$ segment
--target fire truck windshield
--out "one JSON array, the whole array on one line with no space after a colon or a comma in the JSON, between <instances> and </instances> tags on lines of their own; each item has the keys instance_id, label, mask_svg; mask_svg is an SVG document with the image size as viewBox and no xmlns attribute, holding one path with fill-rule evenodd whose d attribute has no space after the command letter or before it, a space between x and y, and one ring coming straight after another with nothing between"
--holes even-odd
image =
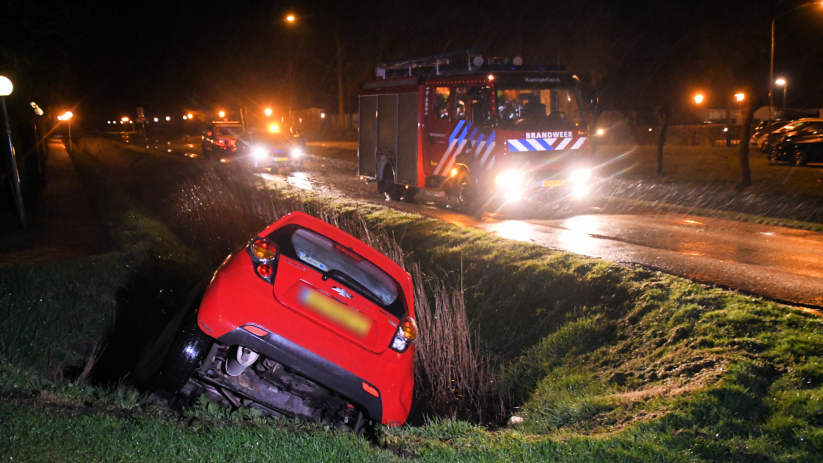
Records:
<instances>
[{"instance_id":1,"label":"fire truck windshield","mask_svg":"<svg viewBox=\"0 0 823 463\"><path fill-rule=\"evenodd\" d=\"M532 130L542 128L559 128L579 126L583 121L576 92L572 89L497 89L497 102L500 128L515 130Z\"/></svg>"}]
</instances>

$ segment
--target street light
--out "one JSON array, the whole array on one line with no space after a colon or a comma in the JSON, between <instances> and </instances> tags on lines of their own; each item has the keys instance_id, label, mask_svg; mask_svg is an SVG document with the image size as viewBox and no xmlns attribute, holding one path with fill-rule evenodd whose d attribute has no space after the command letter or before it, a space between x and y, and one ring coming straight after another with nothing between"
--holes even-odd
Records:
<instances>
[{"instance_id":1,"label":"street light","mask_svg":"<svg viewBox=\"0 0 823 463\"><path fill-rule=\"evenodd\" d=\"M71 119L73 115L72 111L68 111L62 115L62 120L67 121L68 121L68 130L69 146L70 151L72 147L71 130Z\"/></svg>"},{"instance_id":2,"label":"street light","mask_svg":"<svg viewBox=\"0 0 823 463\"><path fill-rule=\"evenodd\" d=\"M225 112L223 111L219 111L219 113L218 113L220 118L224 118L225 116Z\"/></svg>"},{"instance_id":3,"label":"street light","mask_svg":"<svg viewBox=\"0 0 823 463\"><path fill-rule=\"evenodd\" d=\"M272 110L269 108L268 108L264 110L266 116L269 117L272 115Z\"/></svg>"},{"instance_id":4,"label":"street light","mask_svg":"<svg viewBox=\"0 0 823 463\"><path fill-rule=\"evenodd\" d=\"M172 120L171 119L170 116L166 116L165 120L168 121Z\"/></svg>"},{"instance_id":5,"label":"street light","mask_svg":"<svg viewBox=\"0 0 823 463\"><path fill-rule=\"evenodd\" d=\"M13 85L11 81L4 76L0 76L0 100L2 100L3 115L5 120L6 132L9 149L9 154L11 162L11 168L13 188L13 192L18 210L21 223L24 228L26 227L25 222L25 215L20 186L20 180L16 162L6 102L5 97L10 95L13 90Z\"/></svg>"},{"instance_id":6,"label":"street light","mask_svg":"<svg viewBox=\"0 0 823 463\"><path fill-rule=\"evenodd\" d=\"M783 112L784 112L783 116L785 119L786 99L787 82L786 80L782 78L778 78L775 82L776 85L784 87L783 88L783 97L782 104Z\"/></svg>"},{"instance_id":7,"label":"street light","mask_svg":"<svg viewBox=\"0 0 823 463\"><path fill-rule=\"evenodd\" d=\"M159 122L159 118L156 117L152 120L154 120L154 122Z\"/></svg>"},{"instance_id":8,"label":"street light","mask_svg":"<svg viewBox=\"0 0 823 463\"><path fill-rule=\"evenodd\" d=\"M823 7L823 2L814 2L801 5L795 8L780 14L774 17L771 23L771 47L770 54L769 101L769 121L773 120L772 119L773 95L773 83L775 83L774 76L774 59L775 37L775 23L778 18L803 8L818 5ZM785 107L785 100L784 102L784 109ZM785 85L784 87L784 93L785 91Z\"/></svg>"},{"instance_id":9,"label":"street light","mask_svg":"<svg viewBox=\"0 0 823 463\"><path fill-rule=\"evenodd\" d=\"M695 104L701 104L704 100L704 96L701 94L695 94L694 97Z\"/></svg>"},{"instance_id":10,"label":"street light","mask_svg":"<svg viewBox=\"0 0 823 463\"><path fill-rule=\"evenodd\" d=\"M734 96L736 100L736 101L741 102L745 99L745 94L743 93L736 93Z\"/></svg>"},{"instance_id":11,"label":"street light","mask_svg":"<svg viewBox=\"0 0 823 463\"><path fill-rule=\"evenodd\" d=\"M186 117L190 120L193 119L193 115L192 113L188 113Z\"/></svg>"},{"instance_id":12,"label":"street light","mask_svg":"<svg viewBox=\"0 0 823 463\"><path fill-rule=\"evenodd\" d=\"M291 124L291 118L293 106L292 103L293 90L292 77L292 45L291 47L292 37L291 28L289 28L287 32L287 59L288 63L287 74L288 102L288 115L290 120L289 124ZM286 18L286 22L291 25L297 20L293 14L289 14Z\"/></svg>"}]
</instances>

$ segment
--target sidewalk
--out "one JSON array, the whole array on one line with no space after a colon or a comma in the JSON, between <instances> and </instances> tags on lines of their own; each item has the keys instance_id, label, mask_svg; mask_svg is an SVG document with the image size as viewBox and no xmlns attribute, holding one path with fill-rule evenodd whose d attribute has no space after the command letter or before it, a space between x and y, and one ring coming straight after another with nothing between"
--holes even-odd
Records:
<instances>
[{"instance_id":1,"label":"sidewalk","mask_svg":"<svg viewBox=\"0 0 823 463\"><path fill-rule=\"evenodd\" d=\"M41 199L37 207L26 211L29 223L26 242L22 249L0 254L0 268L23 264L33 264L66 260L78 257L102 253L109 249L109 239L107 230L93 206L89 197L62 142L58 141L49 141L50 151L46 166L46 185Z\"/></svg>"}]
</instances>

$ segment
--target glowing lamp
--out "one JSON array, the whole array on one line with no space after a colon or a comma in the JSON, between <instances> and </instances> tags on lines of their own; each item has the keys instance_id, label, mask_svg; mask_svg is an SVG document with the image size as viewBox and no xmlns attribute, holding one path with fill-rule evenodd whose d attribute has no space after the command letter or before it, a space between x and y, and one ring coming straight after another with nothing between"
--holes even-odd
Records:
<instances>
[{"instance_id":1,"label":"glowing lamp","mask_svg":"<svg viewBox=\"0 0 823 463\"><path fill-rule=\"evenodd\" d=\"M13 84L9 79L4 76L0 76L0 96L7 96L11 94L13 90Z\"/></svg>"}]
</instances>

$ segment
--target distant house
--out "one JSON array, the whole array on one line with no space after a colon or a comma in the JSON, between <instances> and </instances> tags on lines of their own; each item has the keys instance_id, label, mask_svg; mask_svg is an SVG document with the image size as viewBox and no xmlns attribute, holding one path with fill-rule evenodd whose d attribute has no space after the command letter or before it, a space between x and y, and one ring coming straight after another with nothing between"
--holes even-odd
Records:
<instances>
[{"instance_id":1,"label":"distant house","mask_svg":"<svg viewBox=\"0 0 823 463\"><path fill-rule=\"evenodd\" d=\"M823 118L823 109L817 108L787 108L784 110L777 107L772 107L772 119L776 120L805 118L810 117L819 118ZM754 112L754 119L760 121L769 120L769 106L763 106Z\"/></svg>"}]
</instances>

